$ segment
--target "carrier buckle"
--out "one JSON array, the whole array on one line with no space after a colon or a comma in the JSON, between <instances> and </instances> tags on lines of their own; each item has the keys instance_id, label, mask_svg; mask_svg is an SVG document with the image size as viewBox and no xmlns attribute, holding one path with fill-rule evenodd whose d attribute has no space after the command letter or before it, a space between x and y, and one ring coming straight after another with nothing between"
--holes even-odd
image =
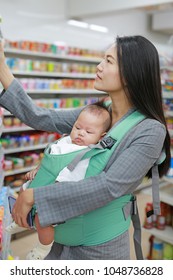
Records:
<instances>
[{"instance_id":1,"label":"carrier buckle","mask_svg":"<svg viewBox=\"0 0 173 280\"><path fill-rule=\"evenodd\" d=\"M137 207L136 196L134 196L132 202L132 215L136 215L137 213Z\"/></svg>"},{"instance_id":2,"label":"carrier buckle","mask_svg":"<svg viewBox=\"0 0 173 280\"><path fill-rule=\"evenodd\" d=\"M101 146L105 149L106 148L111 149L113 145L114 145L117 140L114 139L110 136L108 136L108 137L104 139L101 141L100 142Z\"/></svg>"}]
</instances>

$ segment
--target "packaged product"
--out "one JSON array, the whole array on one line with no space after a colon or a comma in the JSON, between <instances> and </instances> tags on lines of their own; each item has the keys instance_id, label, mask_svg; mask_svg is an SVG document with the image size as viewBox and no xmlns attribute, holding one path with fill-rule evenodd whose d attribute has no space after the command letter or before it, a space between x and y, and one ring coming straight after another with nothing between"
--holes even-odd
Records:
<instances>
[{"instance_id":1,"label":"packaged product","mask_svg":"<svg viewBox=\"0 0 173 280\"><path fill-rule=\"evenodd\" d=\"M155 260L159 260L163 259L163 242L159 239L155 237L154 236L152 247L152 259Z\"/></svg>"},{"instance_id":2,"label":"packaged product","mask_svg":"<svg viewBox=\"0 0 173 280\"><path fill-rule=\"evenodd\" d=\"M166 260L173 260L173 245L168 243L164 242L163 247L163 259Z\"/></svg>"}]
</instances>

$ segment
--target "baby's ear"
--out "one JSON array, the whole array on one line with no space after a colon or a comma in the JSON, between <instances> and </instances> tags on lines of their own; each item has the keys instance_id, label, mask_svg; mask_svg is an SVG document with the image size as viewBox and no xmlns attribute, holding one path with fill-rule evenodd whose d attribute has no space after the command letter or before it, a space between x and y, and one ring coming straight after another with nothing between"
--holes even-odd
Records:
<instances>
[{"instance_id":1,"label":"baby's ear","mask_svg":"<svg viewBox=\"0 0 173 280\"><path fill-rule=\"evenodd\" d=\"M108 133L105 132L101 134L101 139Z\"/></svg>"}]
</instances>

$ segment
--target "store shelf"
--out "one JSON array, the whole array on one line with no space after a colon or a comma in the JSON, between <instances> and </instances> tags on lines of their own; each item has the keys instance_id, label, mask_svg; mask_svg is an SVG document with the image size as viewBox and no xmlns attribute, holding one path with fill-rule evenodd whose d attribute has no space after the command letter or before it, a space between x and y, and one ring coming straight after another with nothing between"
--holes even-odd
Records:
<instances>
[{"instance_id":1,"label":"store shelf","mask_svg":"<svg viewBox=\"0 0 173 280\"><path fill-rule=\"evenodd\" d=\"M160 201L173 206L173 184L170 184L170 181L164 177L162 182L160 184L160 192L159 190L160 196ZM171 244L173 244L173 228L169 226L166 226L164 230L160 230L156 228L148 229L143 228L143 230L144 230L160 239L165 242L167 242ZM150 188L142 190L143 194L144 193L151 196L152 194L152 190L153 189ZM173 180L172 181L173 183Z\"/></svg>"},{"instance_id":2,"label":"store shelf","mask_svg":"<svg viewBox=\"0 0 173 280\"><path fill-rule=\"evenodd\" d=\"M13 127L3 128L3 133L16 132L29 131L34 129L32 128L24 125L22 126L18 126L14 127L13 125Z\"/></svg>"},{"instance_id":3,"label":"store shelf","mask_svg":"<svg viewBox=\"0 0 173 280\"><path fill-rule=\"evenodd\" d=\"M15 76L33 77L37 77L54 78L63 78L80 79L93 79L95 78L95 74L85 73L65 73L59 72L61 73L56 72L52 72L36 71L12 71Z\"/></svg>"},{"instance_id":4,"label":"store shelf","mask_svg":"<svg viewBox=\"0 0 173 280\"><path fill-rule=\"evenodd\" d=\"M55 90L40 89L26 90L28 94L42 94L40 95L45 94L49 94L66 95L104 95L107 93L100 91L99 91L92 89L68 89L69 88L65 89Z\"/></svg>"},{"instance_id":5,"label":"store shelf","mask_svg":"<svg viewBox=\"0 0 173 280\"><path fill-rule=\"evenodd\" d=\"M164 112L166 117L173 117L173 111L169 110L167 110ZM172 97L173 99L173 96Z\"/></svg>"},{"instance_id":6,"label":"store shelf","mask_svg":"<svg viewBox=\"0 0 173 280\"><path fill-rule=\"evenodd\" d=\"M146 192L149 192L150 195L152 193L149 191L151 186L152 186L152 179L150 178L151 179L144 178L143 182L137 187L136 191L140 191L146 189ZM162 183L165 184L165 180L163 178L159 180L159 183L162 184Z\"/></svg>"},{"instance_id":7,"label":"store shelf","mask_svg":"<svg viewBox=\"0 0 173 280\"><path fill-rule=\"evenodd\" d=\"M162 94L162 98L168 99L172 99L173 97L173 91L163 91Z\"/></svg>"},{"instance_id":8,"label":"store shelf","mask_svg":"<svg viewBox=\"0 0 173 280\"><path fill-rule=\"evenodd\" d=\"M166 176L163 177L163 178L165 182L167 182L173 184L173 178Z\"/></svg>"},{"instance_id":9,"label":"store shelf","mask_svg":"<svg viewBox=\"0 0 173 280\"><path fill-rule=\"evenodd\" d=\"M37 166L28 166L30 167L25 167L20 169L16 169L8 171L5 171L4 174L5 177L8 176L19 174L28 172L35 168Z\"/></svg>"},{"instance_id":10,"label":"store shelf","mask_svg":"<svg viewBox=\"0 0 173 280\"><path fill-rule=\"evenodd\" d=\"M68 55L61 55L48 53L40 52L29 51L10 49L5 49L5 55L8 56L22 57L26 58L26 56L32 58L40 58L45 60L48 59L64 61L74 61L90 63L99 63L101 60L101 58L89 56Z\"/></svg>"},{"instance_id":11,"label":"store shelf","mask_svg":"<svg viewBox=\"0 0 173 280\"><path fill-rule=\"evenodd\" d=\"M12 116L12 115L9 111L5 110L4 111L3 116Z\"/></svg>"},{"instance_id":12,"label":"store shelf","mask_svg":"<svg viewBox=\"0 0 173 280\"><path fill-rule=\"evenodd\" d=\"M160 189L160 197L161 201L173 206L173 185L171 184L169 184L165 186Z\"/></svg>"},{"instance_id":13,"label":"store shelf","mask_svg":"<svg viewBox=\"0 0 173 280\"><path fill-rule=\"evenodd\" d=\"M173 228L169 226L166 226L164 230L159 230L155 228L149 229L147 229L143 228L143 230L147 231L149 234L150 232L150 234L155 236L163 241L167 242L171 244L173 244Z\"/></svg>"},{"instance_id":14,"label":"store shelf","mask_svg":"<svg viewBox=\"0 0 173 280\"><path fill-rule=\"evenodd\" d=\"M152 183L152 180L150 179L146 180L145 180L137 187L136 191L141 191L143 189L150 187Z\"/></svg>"},{"instance_id":15,"label":"store shelf","mask_svg":"<svg viewBox=\"0 0 173 280\"><path fill-rule=\"evenodd\" d=\"M35 145L31 146L27 146L14 148L8 149L4 149L4 154L9 154L21 152L28 151L37 150L44 149L48 144L49 143L45 143L43 144Z\"/></svg>"},{"instance_id":16,"label":"store shelf","mask_svg":"<svg viewBox=\"0 0 173 280\"><path fill-rule=\"evenodd\" d=\"M173 206L173 184L170 183L170 181L164 181L160 183L160 189L159 191L160 195L160 199L161 201ZM141 190L146 194L147 194L151 196L152 194L152 192L151 188L146 188L148 189ZM166 180L165 177L164 179Z\"/></svg>"},{"instance_id":17,"label":"store shelf","mask_svg":"<svg viewBox=\"0 0 173 280\"><path fill-rule=\"evenodd\" d=\"M170 136L171 137L173 137L173 129L168 129Z\"/></svg>"},{"instance_id":18,"label":"store shelf","mask_svg":"<svg viewBox=\"0 0 173 280\"><path fill-rule=\"evenodd\" d=\"M160 69L163 70L167 70L172 72L173 70L173 66L164 65L166 66L161 66Z\"/></svg>"}]
</instances>

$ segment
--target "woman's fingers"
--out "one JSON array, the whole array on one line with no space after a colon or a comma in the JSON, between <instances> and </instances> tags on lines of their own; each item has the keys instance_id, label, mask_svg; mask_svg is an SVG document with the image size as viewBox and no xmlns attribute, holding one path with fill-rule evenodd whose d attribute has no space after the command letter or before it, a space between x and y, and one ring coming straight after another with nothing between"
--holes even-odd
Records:
<instances>
[{"instance_id":1,"label":"woman's fingers","mask_svg":"<svg viewBox=\"0 0 173 280\"><path fill-rule=\"evenodd\" d=\"M0 63L2 59L3 63L5 59L4 52L4 39L0 38Z\"/></svg>"},{"instance_id":2,"label":"woman's fingers","mask_svg":"<svg viewBox=\"0 0 173 280\"><path fill-rule=\"evenodd\" d=\"M30 228L25 217L23 217L18 214L13 214L13 218L14 220L20 227L24 227L29 229Z\"/></svg>"},{"instance_id":3,"label":"woman's fingers","mask_svg":"<svg viewBox=\"0 0 173 280\"><path fill-rule=\"evenodd\" d=\"M29 228L29 226L27 222L27 218L28 214L30 211L34 202L33 197L33 189L30 189L23 191L18 197L15 204L13 208L12 215L12 216L14 220L19 226Z\"/></svg>"}]
</instances>

